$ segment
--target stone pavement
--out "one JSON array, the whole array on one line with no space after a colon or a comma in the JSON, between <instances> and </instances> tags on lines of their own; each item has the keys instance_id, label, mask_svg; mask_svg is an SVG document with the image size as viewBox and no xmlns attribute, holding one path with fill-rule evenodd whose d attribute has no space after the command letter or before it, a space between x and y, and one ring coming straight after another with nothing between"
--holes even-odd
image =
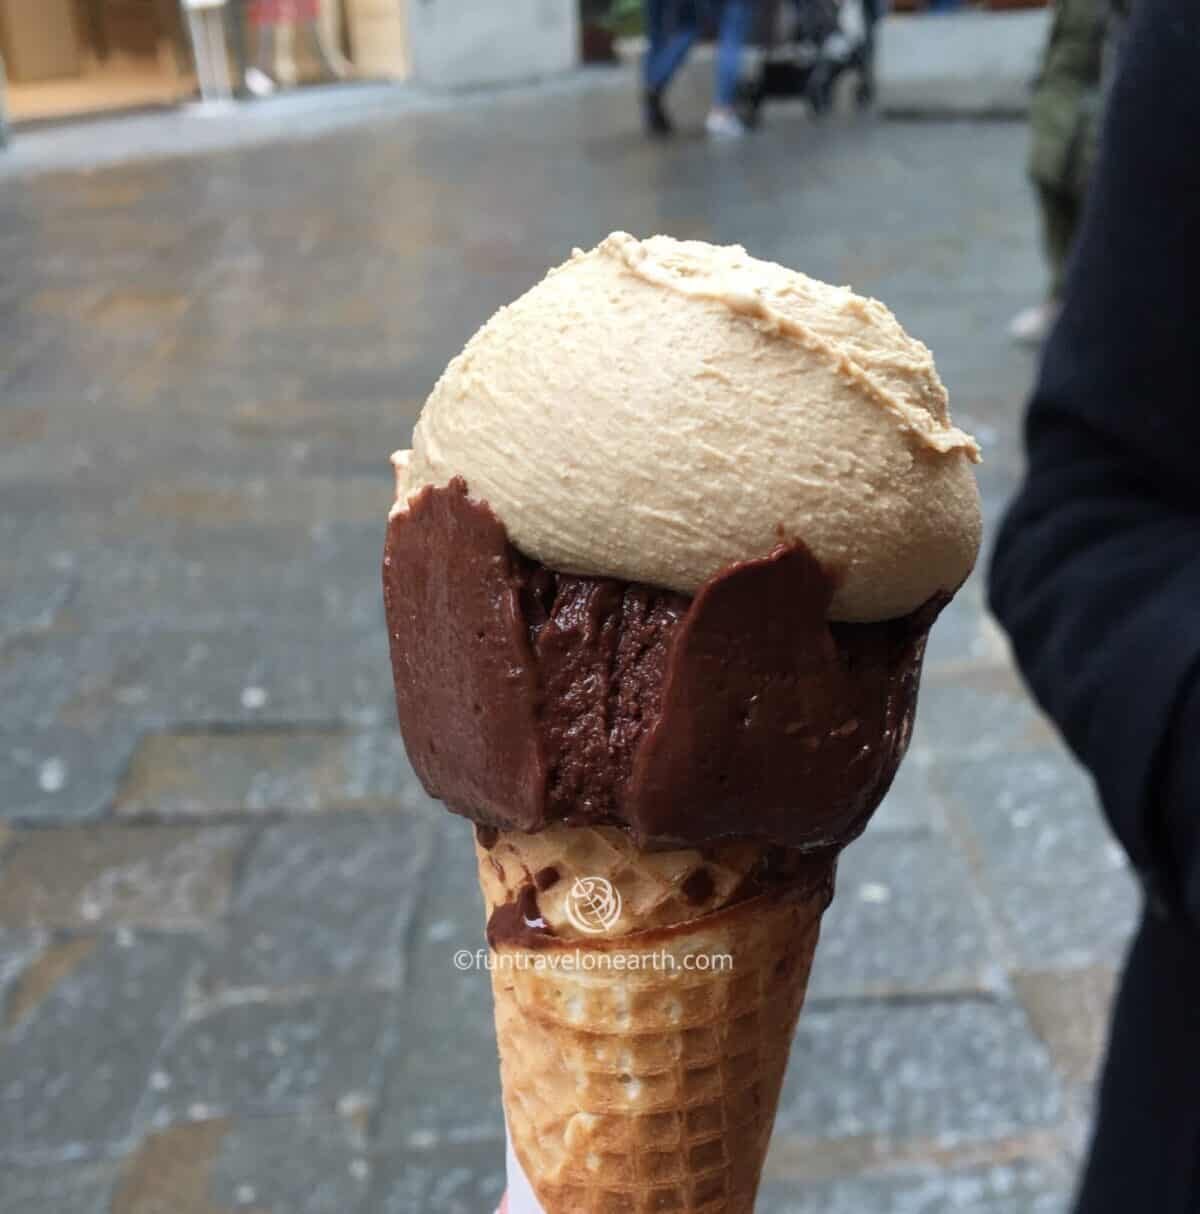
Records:
<instances>
[{"instance_id":1,"label":"stone pavement","mask_svg":"<svg viewBox=\"0 0 1200 1214\"><path fill-rule=\"evenodd\" d=\"M883 297L936 350L957 414L986 444L982 491L993 523L1018 474L1017 422L1032 363L1004 342L1003 323L1041 284L1018 126L837 121L818 127L778 113L745 145L712 147L692 135L652 148L638 138L628 97L585 88L374 122L320 138L106 170L7 180L0 198L0 503L0 1214L479 1214L501 1189L501 1125L486 975L455 972L453 950L479 946L482 924L467 826L431 805L413 778L394 730L378 574L393 448L402 445L430 383L478 323L569 251L617 227L731 241ZM1135 890L1080 774L1021 690L973 579L935 630L914 751L873 827L846 855L788 1078L760 1209L766 1214L1060 1213L1081 1145L1112 976L1135 914ZM689 94L677 109L694 126L704 98Z\"/></svg>"}]
</instances>

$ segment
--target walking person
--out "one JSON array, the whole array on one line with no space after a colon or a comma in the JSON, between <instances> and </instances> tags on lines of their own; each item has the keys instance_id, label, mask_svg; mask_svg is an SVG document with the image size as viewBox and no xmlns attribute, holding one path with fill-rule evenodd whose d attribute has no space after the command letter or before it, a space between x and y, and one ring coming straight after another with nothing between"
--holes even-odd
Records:
<instances>
[{"instance_id":1,"label":"walking person","mask_svg":"<svg viewBox=\"0 0 1200 1214\"><path fill-rule=\"evenodd\" d=\"M1104 123L1098 166L1065 284L1062 313L1050 337L1025 428L1028 472L998 536L990 574L990 604L1011 635L1016 656L1031 688L1094 778L1104 812L1144 886L1144 907L1117 996L1090 1153L1075 1206L1076 1214L1190 1214L1200 1210L1200 480L1200 350L1196 338L1195 284L1200 276L1200 76L1200 5L1174 0L1136 0Z\"/></svg>"},{"instance_id":2,"label":"walking person","mask_svg":"<svg viewBox=\"0 0 1200 1214\"><path fill-rule=\"evenodd\" d=\"M1058 312L1066 260L1074 242L1095 157L1102 104L1102 80L1110 9L1109 0L1056 0L1052 24L1034 89L1030 112L1031 138L1028 172L1037 196L1048 279L1046 298L1019 313L1010 324L1010 336L1017 342L1039 344L1048 333Z\"/></svg>"},{"instance_id":3,"label":"walking person","mask_svg":"<svg viewBox=\"0 0 1200 1214\"><path fill-rule=\"evenodd\" d=\"M644 0L643 7L648 47L643 66L643 113L646 132L653 136L669 136L674 129L664 104L665 92L699 37L703 18L712 12L718 16L718 34L713 103L706 118L705 131L714 139L738 138L745 133L745 128L734 109L743 49L748 36L754 9L753 0Z\"/></svg>"}]
</instances>

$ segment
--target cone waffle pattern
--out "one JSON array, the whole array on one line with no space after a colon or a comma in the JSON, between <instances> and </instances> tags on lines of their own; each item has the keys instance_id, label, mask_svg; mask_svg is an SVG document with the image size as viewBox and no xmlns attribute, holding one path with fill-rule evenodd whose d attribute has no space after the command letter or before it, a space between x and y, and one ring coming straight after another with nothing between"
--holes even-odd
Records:
<instances>
[{"instance_id":1,"label":"cone waffle pattern","mask_svg":"<svg viewBox=\"0 0 1200 1214\"><path fill-rule=\"evenodd\" d=\"M556 931L573 876L606 876L622 894L622 915L605 938L580 934L547 948L525 949L499 942L499 953L526 956L525 966L497 962L492 974L507 1123L514 1150L547 1214L751 1214L796 1021L802 1004L829 885L810 882L732 903L760 849L735 843L715 850L638 853L620 831L556 827L536 835L502 832L491 849L479 848L480 874L489 914L533 874L555 868L559 879L537 897L544 916ZM595 957L604 952L625 956L625 969L553 966L552 957ZM731 956L732 967L698 968L686 958ZM681 891L692 877L690 898ZM698 903L694 893L711 885Z\"/></svg>"}]
</instances>

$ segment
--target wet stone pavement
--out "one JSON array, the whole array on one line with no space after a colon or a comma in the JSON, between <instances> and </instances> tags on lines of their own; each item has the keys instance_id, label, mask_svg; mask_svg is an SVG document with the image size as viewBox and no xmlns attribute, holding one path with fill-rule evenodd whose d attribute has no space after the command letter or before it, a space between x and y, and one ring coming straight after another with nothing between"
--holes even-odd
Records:
<instances>
[{"instance_id":1,"label":"wet stone pavement","mask_svg":"<svg viewBox=\"0 0 1200 1214\"><path fill-rule=\"evenodd\" d=\"M502 1186L501 1124L487 975L455 972L452 953L482 942L469 829L430 803L413 777L395 731L377 570L391 486L388 463L441 367L483 319L570 251L617 227L732 242L881 297L936 351L959 420L984 440L981 482L990 521L1016 481L1018 418L1033 364L1004 340L1003 323L1041 283L1018 126L836 120L820 128L781 114L744 146L643 145L628 98L608 86L514 95L342 130L313 143L283 143L88 173L52 173L0 184L0 870L0 1214L474 1214L490 1210ZM1081 1147L1113 975L1137 909L1133 884L1101 821L1089 785L1022 692L974 578L935 630L914 750L875 824L846 854L789 1073L760 1205L763 1214L1061 1214Z\"/></svg>"}]
</instances>

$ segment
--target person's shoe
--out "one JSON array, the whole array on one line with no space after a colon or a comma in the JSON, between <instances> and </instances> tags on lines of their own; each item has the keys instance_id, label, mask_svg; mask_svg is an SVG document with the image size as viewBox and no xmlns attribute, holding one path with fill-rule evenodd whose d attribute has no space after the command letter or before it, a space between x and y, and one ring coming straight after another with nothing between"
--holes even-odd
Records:
<instances>
[{"instance_id":1,"label":"person's shoe","mask_svg":"<svg viewBox=\"0 0 1200 1214\"><path fill-rule=\"evenodd\" d=\"M665 109L661 90L647 90L643 91L643 117L645 129L647 134L654 137L667 137L673 133L674 127Z\"/></svg>"},{"instance_id":2,"label":"person's shoe","mask_svg":"<svg viewBox=\"0 0 1200 1214\"><path fill-rule=\"evenodd\" d=\"M739 139L746 134L746 127L734 112L728 109L720 108L714 108L708 113L705 123L705 131L710 138L721 140Z\"/></svg>"},{"instance_id":3,"label":"person's shoe","mask_svg":"<svg viewBox=\"0 0 1200 1214\"><path fill-rule=\"evenodd\" d=\"M277 83L265 72L256 66L249 66L244 73L244 83L247 90L254 96L262 98L273 95L277 90Z\"/></svg>"},{"instance_id":4,"label":"person's shoe","mask_svg":"<svg viewBox=\"0 0 1200 1214\"><path fill-rule=\"evenodd\" d=\"M1025 345L1038 345L1046 340L1058 316L1060 306L1056 300L1048 300L1023 310L1014 317L1009 325L1009 335L1014 342Z\"/></svg>"}]
</instances>

